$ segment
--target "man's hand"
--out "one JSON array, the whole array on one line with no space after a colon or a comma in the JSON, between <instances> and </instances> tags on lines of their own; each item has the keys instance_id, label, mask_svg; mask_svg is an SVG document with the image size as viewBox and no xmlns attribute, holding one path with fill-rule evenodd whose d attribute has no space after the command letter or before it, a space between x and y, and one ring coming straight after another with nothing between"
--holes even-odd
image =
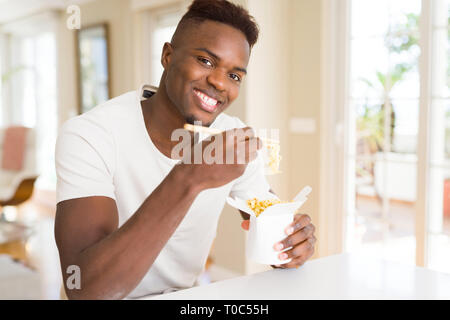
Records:
<instances>
[{"instance_id":1,"label":"man's hand","mask_svg":"<svg viewBox=\"0 0 450 320\"><path fill-rule=\"evenodd\" d=\"M317 239L314 235L315 227L311 222L311 218L305 214L298 214L294 216L294 221L285 229L285 233L289 236L283 240L275 244L274 245L274 250L280 252L279 256L279 260L286 260L292 258L290 263L274 266L280 268L297 268L305 263L314 253L314 247ZM250 222L249 220L244 220L241 225L243 229L248 230ZM293 247L287 251L281 252L285 249L285 248Z\"/></svg>"},{"instance_id":2,"label":"man's hand","mask_svg":"<svg viewBox=\"0 0 450 320\"><path fill-rule=\"evenodd\" d=\"M193 146L190 153L182 159L182 164L183 168L189 171L189 175L192 183L201 187L201 189L218 188L238 178L244 173L247 166L250 162L256 159L258 155L257 151L263 147L262 141L255 135L254 130L249 127L245 127L226 131L211 138L211 141L202 141L200 151L201 163L196 165L194 155L197 151L196 148L200 147L200 144ZM211 154L206 150L213 151Z\"/></svg>"}]
</instances>

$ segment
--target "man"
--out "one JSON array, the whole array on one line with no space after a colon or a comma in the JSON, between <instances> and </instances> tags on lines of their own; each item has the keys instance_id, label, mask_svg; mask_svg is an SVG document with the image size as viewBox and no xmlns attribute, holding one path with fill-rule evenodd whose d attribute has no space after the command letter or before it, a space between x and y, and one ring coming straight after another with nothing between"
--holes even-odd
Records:
<instances>
[{"instance_id":1,"label":"man","mask_svg":"<svg viewBox=\"0 0 450 320\"><path fill-rule=\"evenodd\" d=\"M66 122L60 131L56 147L56 167L58 179L55 235L59 251L64 283L69 275L65 272L69 266L76 265L81 271L81 287L73 289L65 288L70 299L117 299L164 293L193 286L203 268L216 232L218 220L227 196L254 191L269 191L269 186L264 176L262 163L256 152L262 145L252 132L241 138L233 135L237 128L245 127L240 120L221 113L238 97L240 86L245 76L251 50L258 37L258 28L245 9L223 0L196 0L180 22L171 42L164 45L161 60L164 70L158 90L154 92L145 88L122 95ZM171 140L172 132L198 120L205 126L227 132L232 140L224 132L223 153L240 151L235 144L242 143L246 146L240 155L245 163L221 164L191 164L184 154L180 161L171 157L173 148L180 142ZM292 225L286 227L287 238L274 246L282 259L292 258L292 262L279 266L283 268L299 267L312 255L315 241L313 226L308 215L297 215ZM282 249L293 246L291 250L281 254ZM243 222L243 228L248 230L248 222ZM204 147L213 142L203 141Z\"/></svg>"}]
</instances>

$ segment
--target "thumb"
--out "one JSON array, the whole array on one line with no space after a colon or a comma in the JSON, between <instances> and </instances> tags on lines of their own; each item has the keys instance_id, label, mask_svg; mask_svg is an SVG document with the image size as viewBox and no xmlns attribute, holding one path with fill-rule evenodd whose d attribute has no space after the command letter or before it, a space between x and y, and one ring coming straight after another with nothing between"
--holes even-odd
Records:
<instances>
[{"instance_id":1,"label":"thumb","mask_svg":"<svg viewBox=\"0 0 450 320\"><path fill-rule=\"evenodd\" d=\"M245 220L241 223L241 227L245 230L248 231L249 229L250 224L250 220Z\"/></svg>"}]
</instances>

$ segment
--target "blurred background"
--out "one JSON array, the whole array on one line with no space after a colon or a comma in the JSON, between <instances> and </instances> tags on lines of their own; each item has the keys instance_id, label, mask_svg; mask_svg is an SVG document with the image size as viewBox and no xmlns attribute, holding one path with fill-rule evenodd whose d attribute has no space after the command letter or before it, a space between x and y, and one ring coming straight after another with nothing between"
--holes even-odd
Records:
<instances>
[{"instance_id":1,"label":"blurred background","mask_svg":"<svg viewBox=\"0 0 450 320\"><path fill-rule=\"evenodd\" d=\"M280 129L282 174L267 177L281 199L289 200L307 184L314 189L302 211L310 215L317 228L316 258L344 252L359 252L380 258L450 273L450 0L235 0L254 15L261 29L260 41L253 50L247 78L236 103L227 111L257 129ZM144 83L158 86L162 70L160 58L163 43L170 40L177 24L190 2L182 0L0 0L0 207L0 299L59 299L61 283L59 259L54 240L55 193L54 146L61 124L106 100L136 89ZM199 285L261 271L268 267L253 264L245 258L245 232L240 228L241 216L234 210L226 206L221 218L216 239Z\"/></svg>"}]
</instances>

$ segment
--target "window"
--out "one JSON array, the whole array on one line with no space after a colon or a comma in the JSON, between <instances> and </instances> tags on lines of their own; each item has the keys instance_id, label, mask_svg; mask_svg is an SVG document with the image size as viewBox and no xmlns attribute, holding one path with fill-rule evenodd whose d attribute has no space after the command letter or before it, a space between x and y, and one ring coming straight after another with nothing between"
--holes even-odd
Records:
<instances>
[{"instance_id":1,"label":"window","mask_svg":"<svg viewBox=\"0 0 450 320\"><path fill-rule=\"evenodd\" d=\"M419 72L419 20L421 9L421 0L395 1L351 0L350 47L350 85L347 106L353 122L350 126L356 131L348 142L350 146L347 160L356 171L348 173L354 175L354 197L348 218L351 221L347 236L347 246L353 250L360 249L380 257L415 264L415 212L417 173L417 143L420 87Z\"/></svg>"},{"instance_id":2,"label":"window","mask_svg":"<svg viewBox=\"0 0 450 320\"><path fill-rule=\"evenodd\" d=\"M186 11L187 2L179 0L167 6L161 7L155 7L152 5L145 6L146 10L141 10L137 15L136 23L137 27L136 29L135 54L135 72L136 86L147 84L158 87L160 82L161 76L163 72L163 68L161 64L161 57L163 46L165 42L170 42L177 25Z\"/></svg>"},{"instance_id":3,"label":"window","mask_svg":"<svg viewBox=\"0 0 450 320\"><path fill-rule=\"evenodd\" d=\"M34 20L27 23L20 23L20 25L7 26L4 37L5 41L2 47L2 54L7 58L3 60L3 69L7 71L3 81L2 104L3 121L2 126L15 125L22 125L36 129L36 166L39 176L35 186L41 189L54 190L56 186L56 177L54 171L54 147L56 139L57 129L56 58L56 41L55 34L51 29L51 25L47 24L47 28L36 30L36 25L43 26L42 19L39 24ZM32 29L26 26L34 26Z\"/></svg>"},{"instance_id":4,"label":"window","mask_svg":"<svg viewBox=\"0 0 450 320\"><path fill-rule=\"evenodd\" d=\"M154 23L155 27L151 35L151 58L152 56L151 65L151 81L152 85L158 86L161 77L163 72L163 68L161 64L161 55L163 46L165 42L170 42L173 35L176 29L177 24L181 18L181 15L178 10L168 10L170 11L157 12L153 14Z\"/></svg>"},{"instance_id":5,"label":"window","mask_svg":"<svg viewBox=\"0 0 450 320\"><path fill-rule=\"evenodd\" d=\"M144 57L150 57L149 61L143 60L142 64L146 71L142 76L145 82L158 87L163 72L163 68L161 64L161 56L163 47L165 42L170 42L173 35L176 29L176 27L182 16L184 11L181 3L178 5L156 9L152 9L146 12L143 21L143 28L142 49Z\"/></svg>"}]
</instances>

